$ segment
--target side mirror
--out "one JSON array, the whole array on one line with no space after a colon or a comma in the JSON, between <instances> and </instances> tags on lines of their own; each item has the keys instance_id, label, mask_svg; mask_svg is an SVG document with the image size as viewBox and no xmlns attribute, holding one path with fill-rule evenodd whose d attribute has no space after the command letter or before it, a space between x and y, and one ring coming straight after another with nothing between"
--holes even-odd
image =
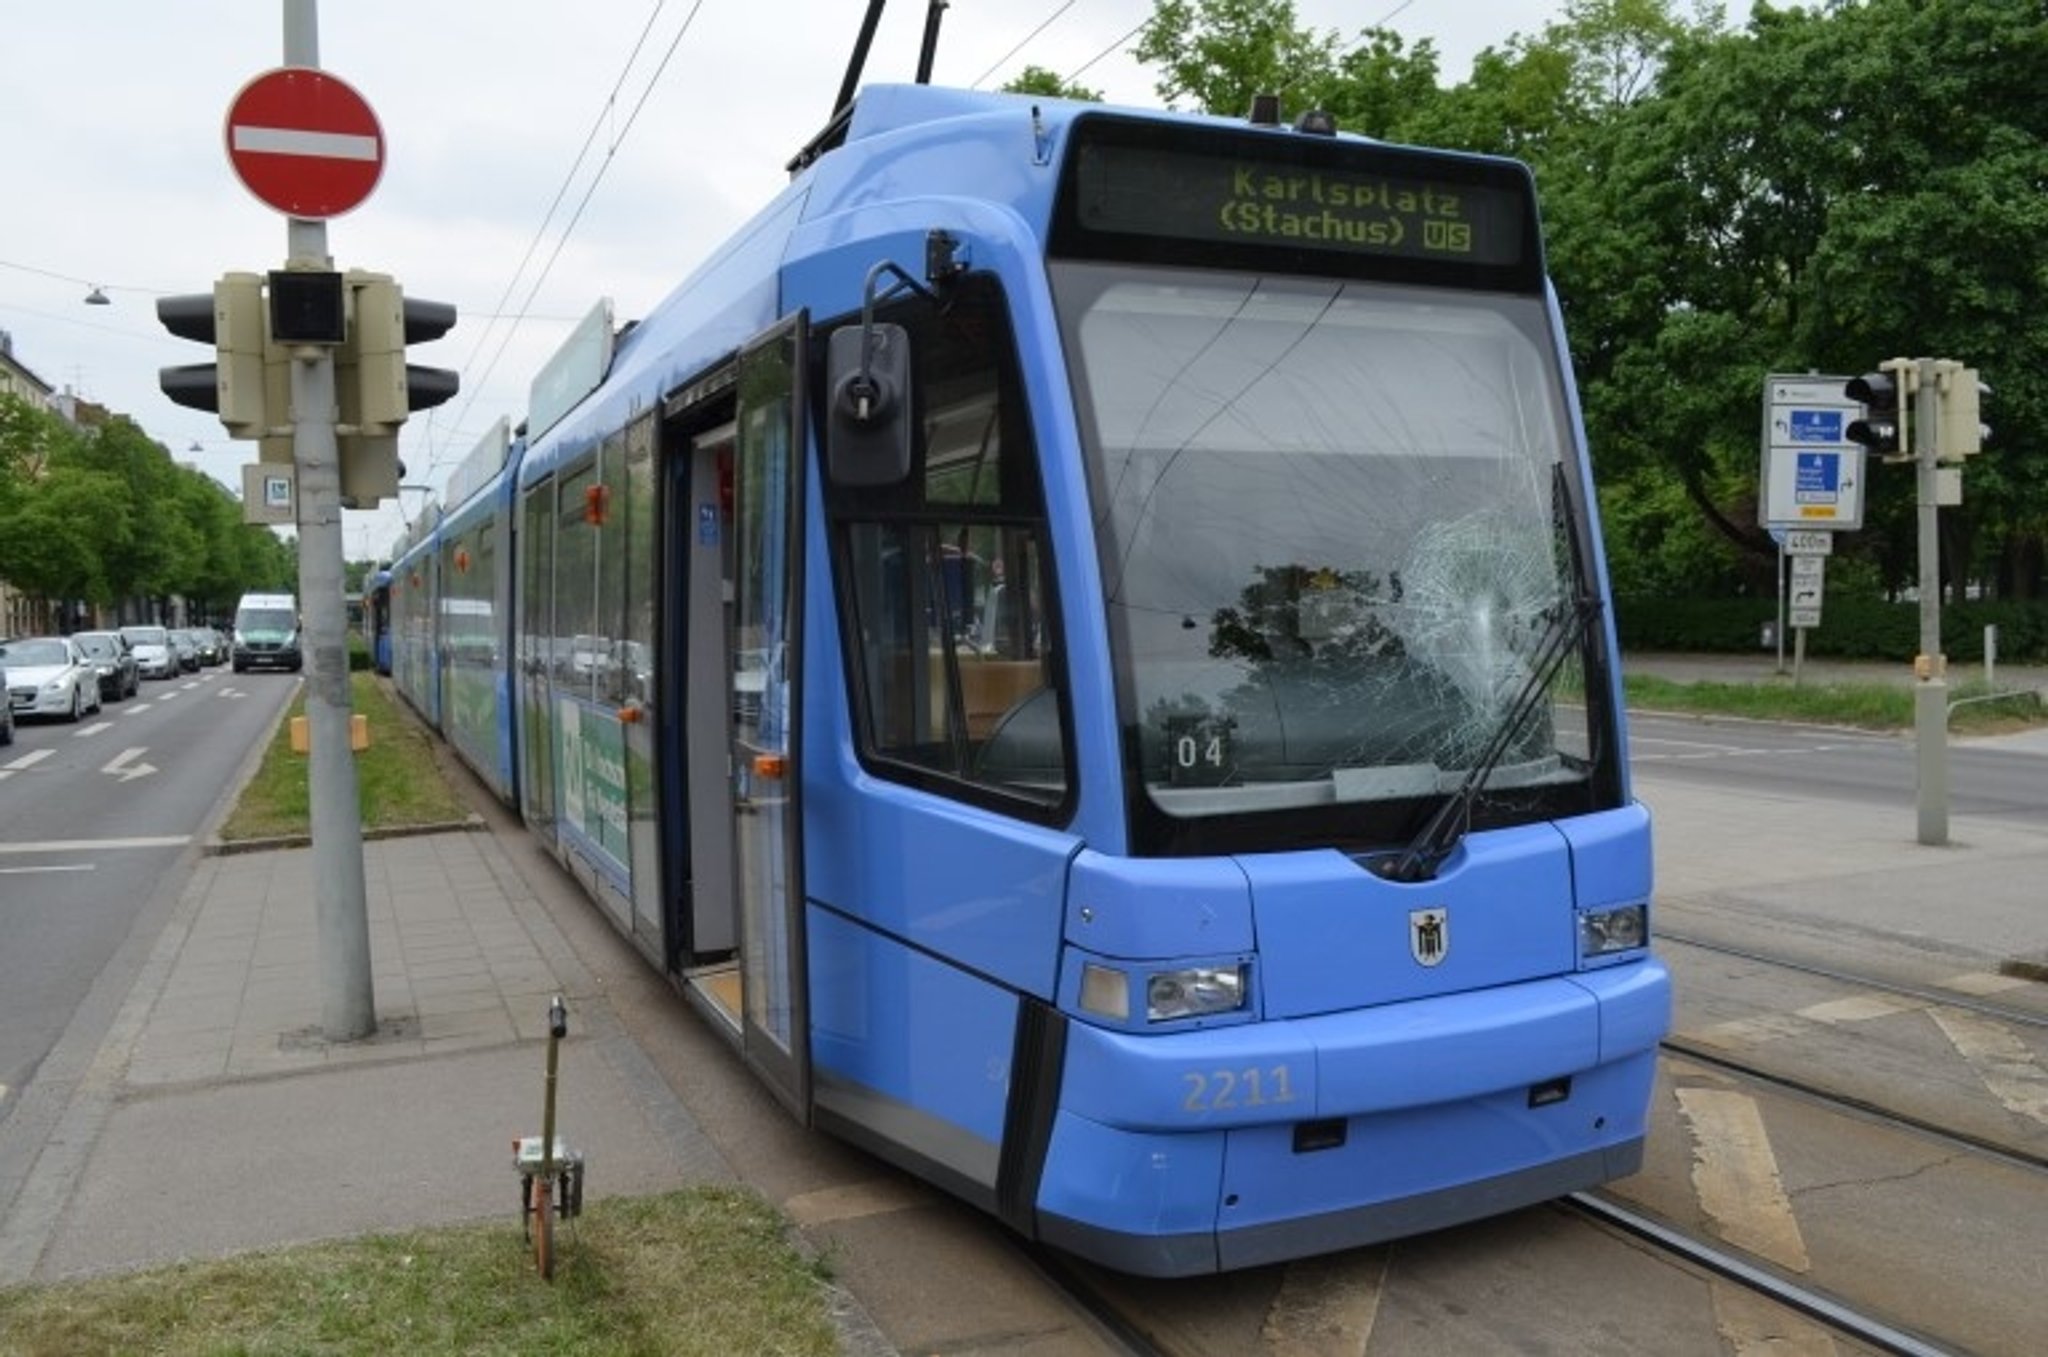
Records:
<instances>
[{"instance_id":1,"label":"side mirror","mask_svg":"<svg viewBox=\"0 0 2048 1357\"><path fill-rule=\"evenodd\" d=\"M910 345L907 331L900 325L868 322L836 331L830 336L827 358L827 382L830 395L827 436L828 470L834 482L843 486L875 488L900 484L911 471L912 391Z\"/></svg>"}]
</instances>

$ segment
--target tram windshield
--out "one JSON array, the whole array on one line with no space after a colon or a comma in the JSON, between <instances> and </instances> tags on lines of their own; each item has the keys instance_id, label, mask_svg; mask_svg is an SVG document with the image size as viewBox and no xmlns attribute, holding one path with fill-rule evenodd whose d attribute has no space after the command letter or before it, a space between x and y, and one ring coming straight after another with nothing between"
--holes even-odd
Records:
<instances>
[{"instance_id":1,"label":"tram windshield","mask_svg":"<svg viewBox=\"0 0 2048 1357\"><path fill-rule=\"evenodd\" d=\"M1129 756L1156 812L1181 821L1324 805L1347 807L1367 834L1395 835L1464 779L1529 676L1540 641L1585 590L1561 465L1570 446L1562 388L1541 298L1318 279L1076 263L1055 266L1055 285L1081 412ZM1550 697L1484 779L1487 792L1584 784L1589 746L1577 645Z\"/></svg>"}]
</instances>

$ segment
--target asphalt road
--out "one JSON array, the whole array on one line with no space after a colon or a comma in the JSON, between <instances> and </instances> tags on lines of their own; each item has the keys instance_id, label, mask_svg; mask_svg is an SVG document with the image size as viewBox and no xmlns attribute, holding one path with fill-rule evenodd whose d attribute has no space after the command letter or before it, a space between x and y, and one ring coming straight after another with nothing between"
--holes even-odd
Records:
<instances>
[{"instance_id":1,"label":"asphalt road","mask_svg":"<svg viewBox=\"0 0 2048 1357\"><path fill-rule=\"evenodd\" d=\"M220 666L171 680L146 681L140 694L73 723L20 722L15 743L0 752L0 1095L0 1121L12 1114L19 1093L81 1009L158 889L173 890L189 875L189 864L221 801L295 689L296 675L240 675Z\"/></svg>"},{"instance_id":2,"label":"asphalt road","mask_svg":"<svg viewBox=\"0 0 2048 1357\"><path fill-rule=\"evenodd\" d=\"M1875 733L1851 729L1720 718L1702 718L1634 712L1629 719L1631 765L1639 777L1680 780L1716 790L1743 788L1795 797L1862 802L1876 808L1896 808L1910 818L1916 805L1916 747L1911 733ZM2048 801L2048 756L1998 739L1951 739L1948 748L1950 814L2039 822Z\"/></svg>"}]
</instances>

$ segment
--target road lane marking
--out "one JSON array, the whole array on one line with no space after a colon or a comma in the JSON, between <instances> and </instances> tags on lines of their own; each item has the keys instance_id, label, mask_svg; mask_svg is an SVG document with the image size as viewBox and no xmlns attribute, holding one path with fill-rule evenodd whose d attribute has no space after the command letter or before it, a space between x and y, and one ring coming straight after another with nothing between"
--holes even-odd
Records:
<instances>
[{"instance_id":1,"label":"road lane marking","mask_svg":"<svg viewBox=\"0 0 2048 1357\"><path fill-rule=\"evenodd\" d=\"M4 766L0 766L0 780L4 780L19 772L26 771L51 756L55 752L46 748L21 755Z\"/></svg>"},{"instance_id":2,"label":"road lane marking","mask_svg":"<svg viewBox=\"0 0 2048 1357\"><path fill-rule=\"evenodd\" d=\"M135 702L123 711L123 715L131 716L149 709L151 705L149 701L141 700Z\"/></svg>"},{"instance_id":3,"label":"road lane marking","mask_svg":"<svg viewBox=\"0 0 2048 1357\"><path fill-rule=\"evenodd\" d=\"M1360 1357L1367 1352L1393 1250L1383 1246L1291 1262L1263 1323L1261 1352L1267 1357Z\"/></svg>"},{"instance_id":4,"label":"road lane marking","mask_svg":"<svg viewBox=\"0 0 2048 1357\"><path fill-rule=\"evenodd\" d=\"M90 871L95 870L95 864L58 864L23 867L0 867L0 875L29 874L37 874Z\"/></svg>"},{"instance_id":5,"label":"road lane marking","mask_svg":"<svg viewBox=\"0 0 2048 1357\"><path fill-rule=\"evenodd\" d=\"M0 854L15 855L64 852L182 847L192 842L190 835L177 835L112 839L55 840L30 844L14 844L0 843Z\"/></svg>"},{"instance_id":6,"label":"road lane marking","mask_svg":"<svg viewBox=\"0 0 2048 1357\"><path fill-rule=\"evenodd\" d=\"M123 784L153 774L159 770L153 764L132 762L147 751L147 746L127 748L99 769L102 773L119 776Z\"/></svg>"},{"instance_id":7,"label":"road lane marking","mask_svg":"<svg viewBox=\"0 0 2048 1357\"><path fill-rule=\"evenodd\" d=\"M2048 1125L2048 1077L2029 1048L2010 1030L2001 1024L1963 1011L1937 1007L1928 1013L1992 1093L2013 1113Z\"/></svg>"},{"instance_id":8,"label":"road lane marking","mask_svg":"<svg viewBox=\"0 0 2048 1357\"><path fill-rule=\"evenodd\" d=\"M1699 1088L1681 1088L1676 1090L1681 1112L1693 1132L1693 1180L1698 1200L1723 1240L1780 1267L1804 1275L1810 1268L1810 1259L1790 1203L1757 1105L1751 1097L1734 1091Z\"/></svg>"},{"instance_id":9,"label":"road lane marking","mask_svg":"<svg viewBox=\"0 0 2048 1357\"><path fill-rule=\"evenodd\" d=\"M81 738L91 736L111 728L113 723L107 720L102 720L72 732L73 738Z\"/></svg>"}]
</instances>

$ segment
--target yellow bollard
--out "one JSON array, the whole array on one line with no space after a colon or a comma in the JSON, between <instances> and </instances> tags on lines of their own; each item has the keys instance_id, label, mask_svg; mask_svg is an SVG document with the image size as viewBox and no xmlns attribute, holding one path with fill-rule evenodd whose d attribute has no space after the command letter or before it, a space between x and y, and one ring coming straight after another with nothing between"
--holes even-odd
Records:
<instances>
[{"instance_id":1,"label":"yellow bollard","mask_svg":"<svg viewBox=\"0 0 2048 1357\"><path fill-rule=\"evenodd\" d=\"M308 722L305 716L295 716L290 721L290 745L293 753L302 755L309 754L310 744ZM370 743L366 716L352 713L350 721L350 748L357 753L367 749Z\"/></svg>"}]
</instances>

